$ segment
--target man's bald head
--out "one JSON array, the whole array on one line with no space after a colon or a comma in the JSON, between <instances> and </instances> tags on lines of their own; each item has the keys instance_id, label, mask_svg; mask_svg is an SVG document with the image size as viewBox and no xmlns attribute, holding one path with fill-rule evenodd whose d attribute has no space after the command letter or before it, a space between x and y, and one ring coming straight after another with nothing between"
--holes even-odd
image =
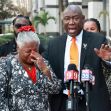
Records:
<instances>
[{"instance_id":1,"label":"man's bald head","mask_svg":"<svg viewBox=\"0 0 111 111\"><path fill-rule=\"evenodd\" d=\"M83 22L85 17L84 16L80 7L76 5L70 5L64 10L63 15L63 20L64 28L66 32L67 33L71 36L76 36L80 33L83 28Z\"/></svg>"},{"instance_id":2,"label":"man's bald head","mask_svg":"<svg viewBox=\"0 0 111 111\"><path fill-rule=\"evenodd\" d=\"M76 5L70 5L64 10L63 15L64 17L64 14L68 12L69 10L77 13L81 15L83 15L82 11L80 7Z\"/></svg>"}]
</instances>

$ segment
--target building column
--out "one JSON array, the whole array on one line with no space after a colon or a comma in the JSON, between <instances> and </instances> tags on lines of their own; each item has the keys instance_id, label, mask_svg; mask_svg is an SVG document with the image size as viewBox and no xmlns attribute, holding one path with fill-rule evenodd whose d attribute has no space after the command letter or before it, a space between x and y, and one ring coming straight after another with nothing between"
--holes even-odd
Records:
<instances>
[{"instance_id":1,"label":"building column","mask_svg":"<svg viewBox=\"0 0 111 111\"><path fill-rule=\"evenodd\" d=\"M100 17L100 12L103 11L103 2L95 1L90 1L92 2L88 2L88 18L94 18L98 19L98 20L100 23L102 31L104 29L103 20L103 15L102 13Z\"/></svg>"},{"instance_id":2,"label":"building column","mask_svg":"<svg viewBox=\"0 0 111 111\"><path fill-rule=\"evenodd\" d=\"M111 29L111 0L109 0L109 14L110 26L110 31Z\"/></svg>"}]
</instances>

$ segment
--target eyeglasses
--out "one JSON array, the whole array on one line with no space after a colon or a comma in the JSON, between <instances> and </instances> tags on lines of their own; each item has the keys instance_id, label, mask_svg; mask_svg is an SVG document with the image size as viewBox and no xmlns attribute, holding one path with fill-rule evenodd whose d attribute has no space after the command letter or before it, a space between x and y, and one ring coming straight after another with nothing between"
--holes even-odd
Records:
<instances>
[{"instance_id":1,"label":"eyeglasses","mask_svg":"<svg viewBox=\"0 0 111 111\"><path fill-rule=\"evenodd\" d=\"M14 25L17 29L23 26L27 26L29 24L16 24Z\"/></svg>"}]
</instances>

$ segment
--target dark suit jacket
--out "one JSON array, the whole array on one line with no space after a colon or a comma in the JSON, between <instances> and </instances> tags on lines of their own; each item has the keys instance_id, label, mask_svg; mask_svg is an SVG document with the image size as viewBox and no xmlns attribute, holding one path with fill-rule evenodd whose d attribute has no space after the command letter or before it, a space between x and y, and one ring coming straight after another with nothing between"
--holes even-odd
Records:
<instances>
[{"instance_id":1,"label":"dark suit jacket","mask_svg":"<svg viewBox=\"0 0 111 111\"><path fill-rule=\"evenodd\" d=\"M89 103L90 111L109 111L110 107L109 98L109 94L106 85L101 65L102 60L98 57L97 56L94 51L94 48L100 48L101 44L105 42L106 42L106 38L102 35L94 33L83 31L83 36L81 50L80 67L81 71L82 70L85 64L89 64L92 69L93 69L93 73L95 74L95 84L89 91ZM48 47L47 51L45 52L43 56L47 59L48 59L51 66L54 72L56 73L57 77L63 80L64 80L64 60L65 48L67 36L65 33L63 36L56 38L50 41ZM65 103L67 98L68 97L63 94L62 95L62 90L61 93L57 95L54 95L50 96L51 111L65 111ZM79 111L84 111L86 110L85 103L85 99L82 99L84 100L79 101ZM86 46L86 47L84 46L85 44Z\"/></svg>"}]
</instances>

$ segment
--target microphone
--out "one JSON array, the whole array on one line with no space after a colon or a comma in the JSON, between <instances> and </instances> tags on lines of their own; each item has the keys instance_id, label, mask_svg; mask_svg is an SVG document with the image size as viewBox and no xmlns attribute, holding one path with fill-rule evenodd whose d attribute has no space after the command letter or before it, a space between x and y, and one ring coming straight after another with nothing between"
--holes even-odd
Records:
<instances>
[{"instance_id":1,"label":"microphone","mask_svg":"<svg viewBox=\"0 0 111 111\"><path fill-rule=\"evenodd\" d=\"M70 90L70 95L74 94L73 93L73 86L76 87L77 87L78 77L78 71L75 64L69 64L68 67L67 71L65 73L65 80L64 80L68 90L69 88Z\"/></svg>"},{"instance_id":2,"label":"microphone","mask_svg":"<svg viewBox=\"0 0 111 111\"><path fill-rule=\"evenodd\" d=\"M90 66L87 64L83 67L85 68L82 70L81 76L81 80L85 85L86 99L86 103L87 111L89 111L89 96L88 98L89 94L88 96L89 90L89 84L93 84L95 80L94 81L94 76Z\"/></svg>"},{"instance_id":3,"label":"microphone","mask_svg":"<svg viewBox=\"0 0 111 111\"><path fill-rule=\"evenodd\" d=\"M83 83L87 82L92 84L93 86L95 83L95 76L94 76L90 66L87 64L85 66L84 64L84 69L82 71L81 76L81 80Z\"/></svg>"},{"instance_id":4,"label":"microphone","mask_svg":"<svg viewBox=\"0 0 111 111\"><path fill-rule=\"evenodd\" d=\"M78 83L77 85L78 81L78 71L75 64L69 64L68 67L67 71L65 73L65 83L67 87L68 90L69 88L70 93L68 98L66 102L66 111L77 111L78 107L78 104L76 95L77 91L73 88L76 87L77 87Z\"/></svg>"}]
</instances>

